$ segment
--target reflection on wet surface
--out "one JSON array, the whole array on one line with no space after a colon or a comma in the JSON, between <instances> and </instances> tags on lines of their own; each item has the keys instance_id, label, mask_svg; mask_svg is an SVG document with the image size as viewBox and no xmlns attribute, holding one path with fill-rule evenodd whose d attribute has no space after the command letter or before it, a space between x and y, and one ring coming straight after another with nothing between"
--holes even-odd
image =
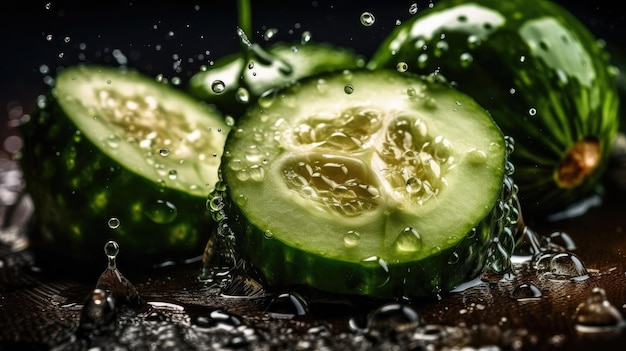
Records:
<instances>
[{"instance_id":1,"label":"reflection on wet surface","mask_svg":"<svg viewBox=\"0 0 626 351\"><path fill-rule=\"evenodd\" d=\"M623 317L626 304L626 241L623 236L624 223L619 215L626 209L621 199L625 191L610 179L606 182L611 189L600 206L591 208L583 215L550 222L536 221L527 225L526 240L519 246L520 255L514 258L512 272L496 281L476 280L439 299L380 301L324 294L299 287L273 291L235 270L219 266L203 267L200 258L157 262L148 270L136 269L136 257L125 257L115 242L104 243L104 251L92 254L100 259L99 267L71 267L64 261L39 260L40 251L30 249L26 229L33 207L21 184L20 172L13 161L2 159L0 165L0 191L2 223L0 255L0 345L10 348L21 346L37 349L80 350L98 347L105 349L123 348L242 349L352 349L359 350L399 348L416 350L429 349L493 348L498 349L583 349L591 345L609 345L626 340Z\"/></svg>"}]
</instances>

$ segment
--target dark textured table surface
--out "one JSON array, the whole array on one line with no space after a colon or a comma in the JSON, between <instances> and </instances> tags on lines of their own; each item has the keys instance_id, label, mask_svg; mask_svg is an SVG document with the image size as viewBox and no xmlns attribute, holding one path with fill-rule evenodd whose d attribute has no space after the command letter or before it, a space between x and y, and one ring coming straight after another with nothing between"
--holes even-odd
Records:
<instances>
[{"instance_id":1,"label":"dark textured table surface","mask_svg":"<svg viewBox=\"0 0 626 351\"><path fill-rule=\"evenodd\" d=\"M10 121L33 110L36 96L48 88L47 78L56 68L76 63L86 55L89 60L108 62L112 49L121 49L136 67L149 74L186 78L206 61L236 50L234 5L213 6L183 2L169 7L106 3L81 7L58 1L34 6L13 4L0 14L0 31L6 35L0 60L0 111L2 150L0 165L0 349L82 350L97 347L104 349L247 349L270 350L376 349L449 350L583 350L594 349L619 350L626 342L626 328L610 328L600 333L577 328L576 321L584 319L579 308L584 303L606 318L626 316L626 155L626 146L621 144L603 181L605 197L588 199L585 213L550 221L532 221L527 224L542 238L563 231L575 244L568 252L588 270L586 279L551 279L520 258L516 261L514 274L494 283L479 281L463 290L434 300L389 302L357 301L348 298L313 295L294 291L270 292L226 274L223 281L208 282L197 280L201 265L198 257L155 265L149 269L135 270L133 257L117 256L117 269L127 277L144 303L138 306L128 303L111 312L105 308L107 301L94 293L100 274L107 270L107 258L102 251L102 265L84 267L42 259L30 247L24 230L33 207L21 188L19 167L10 159L21 143ZM303 30L311 30L316 37L352 46L366 54L371 40L379 41L398 19L408 18L409 3L385 7L378 2L339 2L317 1L287 8L269 3L256 9L255 25L261 30L276 27L284 40L297 38ZM571 8L595 32L608 40L618 59L625 48L618 35L625 18L611 9L608 1L599 1L593 5ZM377 15L377 27L365 33L357 15L366 9ZM88 323L88 311L101 314L91 319L104 325L95 333ZM172 70L177 58L182 58L182 70ZM105 303L99 307L85 307L94 301ZM198 54L209 55L200 61ZM615 314L605 314L610 307Z\"/></svg>"}]
</instances>

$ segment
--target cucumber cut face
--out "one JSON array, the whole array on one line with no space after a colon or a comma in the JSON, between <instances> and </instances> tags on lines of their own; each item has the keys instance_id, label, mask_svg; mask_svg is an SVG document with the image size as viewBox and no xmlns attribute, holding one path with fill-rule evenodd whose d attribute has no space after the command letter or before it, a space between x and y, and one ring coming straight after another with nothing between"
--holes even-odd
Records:
<instances>
[{"instance_id":1,"label":"cucumber cut face","mask_svg":"<svg viewBox=\"0 0 626 351\"><path fill-rule=\"evenodd\" d=\"M220 171L227 190L213 192L213 201L227 201L228 206L215 206L232 228L240 228L236 234L243 253L271 285L305 284L325 291L381 297L429 295L450 289L479 271L486 260L486 246L503 231L503 222L494 222L494 207L502 198L503 184L508 177L505 169L507 146L501 131L486 112L471 99L446 85L420 77L382 70L378 71L346 71L307 79L279 92L273 101L253 106L230 133Z\"/></svg>"},{"instance_id":2,"label":"cucumber cut face","mask_svg":"<svg viewBox=\"0 0 626 351\"><path fill-rule=\"evenodd\" d=\"M55 85L32 121L23 126L25 145L21 162L28 188L36 207L37 237L75 255L91 255L96 247L99 253L106 240L116 240L125 252L145 255L174 254L197 250L212 223L206 207L206 197L218 179L218 167L229 128L220 113L176 90L132 70L95 66L76 66L64 70L57 76Z\"/></svg>"}]
</instances>

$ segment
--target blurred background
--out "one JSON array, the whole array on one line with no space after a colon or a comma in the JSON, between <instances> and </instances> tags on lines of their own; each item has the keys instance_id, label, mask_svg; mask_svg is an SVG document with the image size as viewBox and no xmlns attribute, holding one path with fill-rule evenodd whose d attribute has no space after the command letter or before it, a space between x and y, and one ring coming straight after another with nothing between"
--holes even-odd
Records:
<instances>
[{"instance_id":1,"label":"blurred background","mask_svg":"<svg viewBox=\"0 0 626 351\"><path fill-rule=\"evenodd\" d=\"M181 0L168 2L114 1L80 2L52 1L12 1L3 3L0 10L0 153L9 157L20 149L21 142L14 127L21 115L33 113L37 95L46 92L54 81L55 73L64 67L81 62L92 62L133 67L152 76L160 75L183 86L188 78L200 69L220 57L239 50L236 34L237 18L237 1L193 1ZM252 1L253 33L252 41L268 45L276 41L298 41L304 31L310 31L314 40L331 42L337 45L348 46L368 57L384 37L400 22L412 16L409 10L415 4L419 13L437 0L374 1L314 0L284 2L273 0L269 1ZM624 13L616 8L615 2L603 0L577 2L557 0L574 14L599 38L606 41L617 64L621 67L623 51L626 47ZM371 12L376 20L373 26L364 27L358 17L365 11ZM273 38L267 42L263 37L267 30L278 30Z\"/></svg>"}]
</instances>

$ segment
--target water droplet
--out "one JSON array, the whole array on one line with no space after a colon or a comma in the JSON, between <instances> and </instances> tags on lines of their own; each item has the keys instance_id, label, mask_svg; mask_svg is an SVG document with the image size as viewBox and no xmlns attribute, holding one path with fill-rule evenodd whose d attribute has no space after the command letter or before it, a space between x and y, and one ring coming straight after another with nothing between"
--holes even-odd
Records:
<instances>
[{"instance_id":1,"label":"water droplet","mask_svg":"<svg viewBox=\"0 0 626 351\"><path fill-rule=\"evenodd\" d=\"M225 122L229 127L233 127L235 124L235 119L231 116L229 115L225 117Z\"/></svg>"},{"instance_id":2,"label":"water droplet","mask_svg":"<svg viewBox=\"0 0 626 351\"><path fill-rule=\"evenodd\" d=\"M362 24L367 27L372 26L375 22L375 18L373 14L369 12L363 12L360 17L361 24Z\"/></svg>"},{"instance_id":3,"label":"water droplet","mask_svg":"<svg viewBox=\"0 0 626 351\"><path fill-rule=\"evenodd\" d=\"M170 170L168 173L168 175L169 179L174 180L177 178L177 171L175 170Z\"/></svg>"},{"instance_id":4,"label":"water droplet","mask_svg":"<svg viewBox=\"0 0 626 351\"><path fill-rule=\"evenodd\" d=\"M311 32L307 31L304 31L301 36L301 44L304 45L310 42L312 38Z\"/></svg>"},{"instance_id":5,"label":"water droplet","mask_svg":"<svg viewBox=\"0 0 626 351\"><path fill-rule=\"evenodd\" d=\"M473 56L469 53L462 53L459 58L460 60L461 67L468 67L473 61Z\"/></svg>"},{"instance_id":6,"label":"water droplet","mask_svg":"<svg viewBox=\"0 0 626 351\"><path fill-rule=\"evenodd\" d=\"M274 28L270 28L266 30L263 36L265 41L269 41L271 39L277 34L278 30L279 29Z\"/></svg>"},{"instance_id":7,"label":"water droplet","mask_svg":"<svg viewBox=\"0 0 626 351\"><path fill-rule=\"evenodd\" d=\"M537 112L538 111L534 108L530 108L528 112L530 116L535 116Z\"/></svg>"},{"instance_id":8,"label":"water droplet","mask_svg":"<svg viewBox=\"0 0 626 351\"><path fill-rule=\"evenodd\" d=\"M345 247L347 248L351 248L355 247L359 244L360 238L360 233L356 231L350 230L343 237L343 242Z\"/></svg>"},{"instance_id":9,"label":"water droplet","mask_svg":"<svg viewBox=\"0 0 626 351\"><path fill-rule=\"evenodd\" d=\"M219 94L223 93L226 87L224 82L220 80L216 80L211 84L211 88L214 93Z\"/></svg>"},{"instance_id":10,"label":"water droplet","mask_svg":"<svg viewBox=\"0 0 626 351\"><path fill-rule=\"evenodd\" d=\"M510 296L520 302L532 301L541 298L542 294L539 288L535 285L531 283L524 283L515 287Z\"/></svg>"},{"instance_id":11,"label":"water droplet","mask_svg":"<svg viewBox=\"0 0 626 351\"><path fill-rule=\"evenodd\" d=\"M121 138L117 135L111 134L107 136L106 141L107 146L108 146L113 149L117 149L119 147L121 140Z\"/></svg>"},{"instance_id":12,"label":"water droplet","mask_svg":"<svg viewBox=\"0 0 626 351\"><path fill-rule=\"evenodd\" d=\"M164 224L171 223L176 218L177 214L177 210L176 206L172 203L166 200L158 199L159 200L152 201L146 204L146 206L144 210L144 214L155 223L160 224Z\"/></svg>"},{"instance_id":13,"label":"water droplet","mask_svg":"<svg viewBox=\"0 0 626 351\"><path fill-rule=\"evenodd\" d=\"M416 229L410 227L406 227L398 236L394 242L394 246L397 251L408 252L414 252L419 251L422 247L422 239L420 235Z\"/></svg>"},{"instance_id":14,"label":"water droplet","mask_svg":"<svg viewBox=\"0 0 626 351\"><path fill-rule=\"evenodd\" d=\"M558 252L561 251L561 252L572 251L576 249L576 245L574 241L567 233L558 231L552 233L548 236L543 238L541 243L541 247L547 250Z\"/></svg>"},{"instance_id":15,"label":"water droplet","mask_svg":"<svg viewBox=\"0 0 626 351\"><path fill-rule=\"evenodd\" d=\"M471 164L476 165L484 164L487 160L487 155L483 150L475 149L477 148L472 148L468 151L467 155L467 159Z\"/></svg>"},{"instance_id":16,"label":"water droplet","mask_svg":"<svg viewBox=\"0 0 626 351\"><path fill-rule=\"evenodd\" d=\"M458 252L454 251L456 252L452 252L452 253L448 259L448 262L446 262L450 265L453 265L458 263L460 259Z\"/></svg>"},{"instance_id":17,"label":"water droplet","mask_svg":"<svg viewBox=\"0 0 626 351\"><path fill-rule=\"evenodd\" d=\"M275 318L285 318L289 319L298 316L303 316L307 314L308 310L308 303L300 294L294 292L290 293L283 293L274 298L267 309L269 315Z\"/></svg>"},{"instance_id":18,"label":"water droplet","mask_svg":"<svg viewBox=\"0 0 626 351\"><path fill-rule=\"evenodd\" d=\"M242 87L239 87L236 92L236 100L241 103L246 104L249 102L250 96L248 90Z\"/></svg>"},{"instance_id":19,"label":"water droplet","mask_svg":"<svg viewBox=\"0 0 626 351\"><path fill-rule=\"evenodd\" d=\"M573 316L576 330L583 333L607 333L617 332L624 328L626 324L619 310L608 301L605 290L596 286L586 300L578 305Z\"/></svg>"},{"instance_id":20,"label":"water droplet","mask_svg":"<svg viewBox=\"0 0 626 351\"><path fill-rule=\"evenodd\" d=\"M372 339L377 340L388 340L397 336L414 330L421 326L423 323L418 313L410 306L400 303L387 303L374 310L368 315L367 322L367 336Z\"/></svg>"},{"instance_id":21,"label":"water droplet","mask_svg":"<svg viewBox=\"0 0 626 351\"><path fill-rule=\"evenodd\" d=\"M110 229L115 229L119 228L119 227L121 223L119 219L115 217L111 217L108 221L107 223Z\"/></svg>"},{"instance_id":22,"label":"water droplet","mask_svg":"<svg viewBox=\"0 0 626 351\"><path fill-rule=\"evenodd\" d=\"M400 72L406 72L408 69L408 64L405 62L398 62L398 64L396 66L397 71Z\"/></svg>"},{"instance_id":23,"label":"water droplet","mask_svg":"<svg viewBox=\"0 0 626 351\"><path fill-rule=\"evenodd\" d=\"M352 94L354 91L354 86L350 84L344 86L344 92L347 94Z\"/></svg>"},{"instance_id":24,"label":"water droplet","mask_svg":"<svg viewBox=\"0 0 626 351\"><path fill-rule=\"evenodd\" d=\"M239 327L242 323L238 317L228 313L221 310L212 310L208 316L204 315L197 316L193 322L196 325L203 328L210 328L218 326L225 327Z\"/></svg>"},{"instance_id":25,"label":"water droplet","mask_svg":"<svg viewBox=\"0 0 626 351\"><path fill-rule=\"evenodd\" d=\"M79 324L79 333L96 333L101 334L106 331L113 331L117 323L115 323L117 315L115 305L115 300L110 292L102 289L94 289L85 300L81 312Z\"/></svg>"},{"instance_id":26,"label":"water droplet","mask_svg":"<svg viewBox=\"0 0 626 351\"><path fill-rule=\"evenodd\" d=\"M412 3L414 4L411 4L408 11L412 15L416 14L418 11L418 4L416 3Z\"/></svg>"},{"instance_id":27,"label":"water droplet","mask_svg":"<svg viewBox=\"0 0 626 351\"><path fill-rule=\"evenodd\" d=\"M575 255L569 252L559 252L557 253L544 253L543 258L544 263L535 263L540 268L542 268L546 271L542 274L547 278L553 280L584 280L589 277L589 273L583 262Z\"/></svg>"},{"instance_id":28,"label":"water droplet","mask_svg":"<svg viewBox=\"0 0 626 351\"><path fill-rule=\"evenodd\" d=\"M170 149L166 147L164 147L159 150L159 155L163 157L166 157L170 155Z\"/></svg>"},{"instance_id":29,"label":"water droplet","mask_svg":"<svg viewBox=\"0 0 626 351\"><path fill-rule=\"evenodd\" d=\"M274 238L274 234L271 230L267 229L269 230L265 230L264 235L265 238L268 239L272 239Z\"/></svg>"}]
</instances>

